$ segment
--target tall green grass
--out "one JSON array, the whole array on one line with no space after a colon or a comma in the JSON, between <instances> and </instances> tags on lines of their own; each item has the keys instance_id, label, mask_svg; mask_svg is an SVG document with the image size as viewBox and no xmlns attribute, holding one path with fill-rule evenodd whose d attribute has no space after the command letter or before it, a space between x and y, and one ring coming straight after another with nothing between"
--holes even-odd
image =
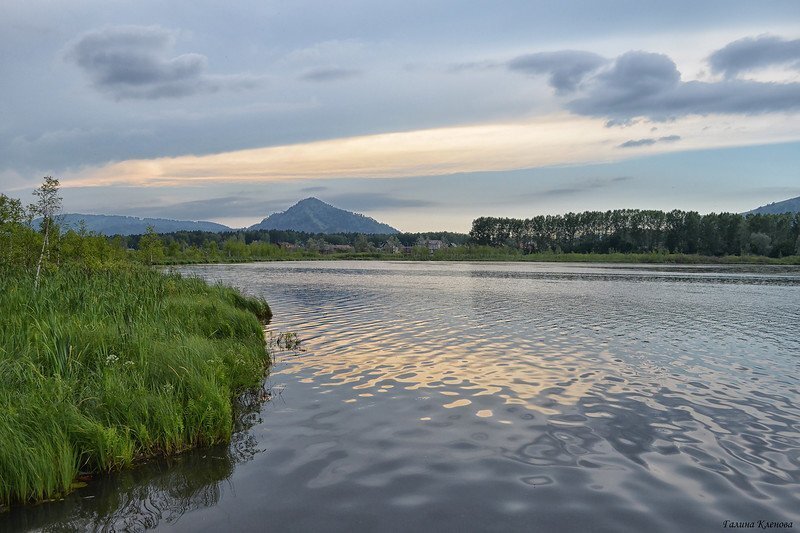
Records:
<instances>
[{"instance_id":1,"label":"tall green grass","mask_svg":"<svg viewBox=\"0 0 800 533\"><path fill-rule=\"evenodd\" d=\"M130 265L89 271L75 267L64 267L45 276L37 292L30 274L5 270L0 277L0 506L15 502L37 501L68 492L79 473L114 470L143 458L229 440L233 426L232 401L239 392L259 384L269 364L261 323L272 316L267 302L246 297L230 289Z\"/></svg>"}]
</instances>

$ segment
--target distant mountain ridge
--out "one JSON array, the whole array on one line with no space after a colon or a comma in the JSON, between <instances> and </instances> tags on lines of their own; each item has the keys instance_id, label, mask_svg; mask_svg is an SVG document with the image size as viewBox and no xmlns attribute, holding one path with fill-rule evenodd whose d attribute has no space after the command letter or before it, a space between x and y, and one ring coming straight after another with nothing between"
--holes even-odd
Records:
<instances>
[{"instance_id":1,"label":"distant mountain ridge","mask_svg":"<svg viewBox=\"0 0 800 533\"><path fill-rule=\"evenodd\" d=\"M800 213L800 196L797 197L778 202L776 202L765 205L744 213L745 215L750 214L771 214L794 213Z\"/></svg>"},{"instance_id":2,"label":"distant mountain ridge","mask_svg":"<svg viewBox=\"0 0 800 533\"><path fill-rule=\"evenodd\" d=\"M201 231L218 232L233 231L228 226L208 221L187 221L157 218L142 218L130 216L114 215L100 215L71 213L58 216L57 222L64 230L71 229L78 230L83 222L85 230L105 235L133 235L146 233L148 226L152 226L156 233L169 233L179 231ZM33 223L38 228L38 220Z\"/></svg>"},{"instance_id":3,"label":"distant mountain ridge","mask_svg":"<svg viewBox=\"0 0 800 533\"><path fill-rule=\"evenodd\" d=\"M256 230L260 229L291 230L312 233L353 233L376 234L391 234L400 233L397 229L364 215L337 208L316 198L312 197L300 201L285 211L273 214L247 229Z\"/></svg>"}]
</instances>

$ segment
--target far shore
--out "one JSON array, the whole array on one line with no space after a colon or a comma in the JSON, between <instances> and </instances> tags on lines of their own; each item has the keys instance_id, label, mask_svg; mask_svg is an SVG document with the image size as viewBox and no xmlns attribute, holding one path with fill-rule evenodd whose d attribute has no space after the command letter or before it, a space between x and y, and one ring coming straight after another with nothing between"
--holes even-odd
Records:
<instances>
[{"instance_id":1,"label":"far shore","mask_svg":"<svg viewBox=\"0 0 800 533\"><path fill-rule=\"evenodd\" d=\"M709 256L689 254L668 254L664 253L634 254L613 253L609 254L575 253L510 254L482 255L459 254L459 256L442 256L435 253L425 259L408 255L375 253L360 253L311 254L303 253L282 255L274 258L242 259L229 259L221 258L213 261L203 260L199 261L179 260L158 262L164 266L227 264L293 261L337 261L348 260L371 261L446 262L514 262L537 263L603 263L628 264L717 265L769 265L800 266L800 256L796 255L779 258L760 256Z\"/></svg>"}]
</instances>

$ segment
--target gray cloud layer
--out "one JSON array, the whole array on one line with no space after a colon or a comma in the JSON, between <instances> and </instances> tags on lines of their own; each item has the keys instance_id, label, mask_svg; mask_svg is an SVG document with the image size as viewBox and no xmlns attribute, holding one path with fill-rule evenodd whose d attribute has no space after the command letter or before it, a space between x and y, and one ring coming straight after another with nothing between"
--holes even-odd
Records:
<instances>
[{"instance_id":1,"label":"gray cloud layer","mask_svg":"<svg viewBox=\"0 0 800 533\"><path fill-rule=\"evenodd\" d=\"M213 76L206 73L208 59L201 54L191 53L170 57L170 52L175 42L176 36L174 32L155 26L114 26L88 32L68 45L65 55L66 59L75 63L87 74L96 88L119 99L152 99L181 97L204 92L215 92L222 89L250 88L257 84L257 78L250 76Z\"/></svg>"},{"instance_id":2,"label":"gray cloud layer","mask_svg":"<svg viewBox=\"0 0 800 533\"><path fill-rule=\"evenodd\" d=\"M262 190L257 193L240 191L236 194L167 204L145 205L138 203L124 207L118 206L112 207L113 214L120 214L153 217L167 217L190 220L252 217L261 219L272 213L285 210L310 192L318 193L331 188L325 186L301 187L297 192L285 190L278 196L266 198ZM374 192L340 192L333 194L322 194L321 199L337 207L358 212L386 209L402 209L434 206L439 204L430 200L404 197L393 194Z\"/></svg>"},{"instance_id":3,"label":"gray cloud layer","mask_svg":"<svg viewBox=\"0 0 800 533\"><path fill-rule=\"evenodd\" d=\"M549 84L560 94L574 94L574 98L566 103L566 108L580 115L610 118L612 123L621 123L639 116L661 121L692 114L705 115L713 113L750 115L763 113L789 111L800 109L800 83L759 82L739 79L727 79L717 82L683 81L675 63L667 55L638 51L627 52L611 62L589 52L563 51L521 56L509 62L508 69L530 73L549 74ZM718 64L733 65L755 65L742 47L735 47L724 54L725 63L718 59ZM759 64L775 63L777 58L762 59ZM726 72L734 72L732 65Z\"/></svg>"},{"instance_id":4,"label":"gray cloud layer","mask_svg":"<svg viewBox=\"0 0 800 533\"><path fill-rule=\"evenodd\" d=\"M333 205L345 209L357 211L364 210L369 211L383 209L414 208L436 206L440 202L418 198L409 198L387 193L359 192L350 192L324 196L323 200L327 198Z\"/></svg>"},{"instance_id":5,"label":"gray cloud layer","mask_svg":"<svg viewBox=\"0 0 800 533\"><path fill-rule=\"evenodd\" d=\"M508 65L511 70L537 75L546 74L550 76L549 83L560 94L571 92L577 89L579 83L590 73L595 71L609 61L596 54L590 52L570 50L561 51L536 53L520 56L510 61Z\"/></svg>"},{"instance_id":6,"label":"gray cloud layer","mask_svg":"<svg viewBox=\"0 0 800 533\"><path fill-rule=\"evenodd\" d=\"M723 75L727 78L734 78L741 73L777 65L785 65L795 69L800 69L800 39L792 40L785 40L777 36L764 35L754 38L746 38L735 41L710 55L708 59L712 72Z\"/></svg>"},{"instance_id":7,"label":"gray cloud layer","mask_svg":"<svg viewBox=\"0 0 800 533\"><path fill-rule=\"evenodd\" d=\"M578 195L591 191L595 191L612 187L618 184L633 180L632 176L620 176L616 177L594 178L584 179L576 181L567 186L562 186L549 188L525 195L524 196L531 198L557 198Z\"/></svg>"},{"instance_id":8,"label":"gray cloud layer","mask_svg":"<svg viewBox=\"0 0 800 533\"><path fill-rule=\"evenodd\" d=\"M678 135L670 135L668 136L664 136L657 138L646 138L626 141L618 146L618 148L631 148L645 146L650 146L659 143L666 143L677 142L682 138Z\"/></svg>"},{"instance_id":9,"label":"gray cloud layer","mask_svg":"<svg viewBox=\"0 0 800 533\"><path fill-rule=\"evenodd\" d=\"M305 73L301 78L306 81L321 82L337 81L355 77L361 74L361 71L353 69L335 68L319 68L313 69Z\"/></svg>"},{"instance_id":10,"label":"gray cloud layer","mask_svg":"<svg viewBox=\"0 0 800 533\"><path fill-rule=\"evenodd\" d=\"M177 219L196 220L200 218L251 217L265 217L270 213L285 208L286 200L277 200L236 195L196 200L166 205L139 205L128 207L116 208L113 214L121 214L151 217L160 217L169 216Z\"/></svg>"}]
</instances>

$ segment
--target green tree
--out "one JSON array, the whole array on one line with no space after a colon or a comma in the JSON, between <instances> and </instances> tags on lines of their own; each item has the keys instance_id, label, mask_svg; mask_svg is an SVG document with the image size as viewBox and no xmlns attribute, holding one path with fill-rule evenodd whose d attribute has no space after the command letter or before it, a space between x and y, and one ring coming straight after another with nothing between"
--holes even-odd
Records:
<instances>
[{"instance_id":1,"label":"green tree","mask_svg":"<svg viewBox=\"0 0 800 533\"><path fill-rule=\"evenodd\" d=\"M402 251L403 247L400 241L396 236L392 235L387 239L386 244L384 248L387 252L392 253L398 253Z\"/></svg>"},{"instance_id":2,"label":"green tree","mask_svg":"<svg viewBox=\"0 0 800 533\"><path fill-rule=\"evenodd\" d=\"M411 254L412 258L416 260L423 260L430 259L430 252L427 246L421 245L416 245L412 247Z\"/></svg>"},{"instance_id":3,"label":"green tree","mask_svg":"<svg viewBox=\"0 0 800 533\"><path fill-rule=\"evenodd\" d=\"M359 234L356 238L354 244L354 248L356 252L365 252L369 251L370 247L369 242L364 234Z\"/></svg>"},{"instance_id":4,"label":"green tree","mask_svg":"<svg viewBox=\"0 0 800 533\"><path fill-rule=\"evenodd\" d=\"M139 241L139 253L145 263L152 265L164 259L164 248L162 240L156 232L153 226L148 226L146 234L141 237Z\"/></svg>"},{"instance_id":5,"label":"green tree","mask_svg":"<svg viewBox=\"0 0 800 533\"><path fill-rule=\"evenodd\" d=\"M17 252L16 241L21 239L25 223L30 219L20 200L11 198L3 194L0 194L0 249L4 253L0 257L0 262L5 266L10 267L14 265Z\"/></svg>"},{"instance_id":6,"label":"green tree","mask_svg":"<svg viewBox=\"0 0 800 533\"><path fill-rule=\"evenodd\" d=\"M771 249L771 239L769 235L762 233L759 232L751 234L750 239L750 245L753 252L759 255L768 255Z\"/></svg>"},{"instance_id":7,"label":"green tree","mask_svg":"<svg viewBox=\"0 0 800 533\"><path fill-rule=\"evenodd\" d=\"M51 234L55 223L55 216L60 212L62 197L58 196L59 190L59 180L50 176L45 176L42 185L33 191L36 201L30 206L30 211L33 215L42 217L41 230L43 237L41 252L37 263L34 287L38 289L40 278L42 264L48 252L48 248Z\"/></svg>"},{"instance_id":8,"label":"green tree","mask_svg":"<svg viewBox=\"0 0 800 533\"><path fill-rule=\"evenodd\" d=\"M306 244L306 249L311 252L315 253L319 253L323 248L325 244L324 240L320 239L308 238Z\"/></svg>"}]
</instances>

